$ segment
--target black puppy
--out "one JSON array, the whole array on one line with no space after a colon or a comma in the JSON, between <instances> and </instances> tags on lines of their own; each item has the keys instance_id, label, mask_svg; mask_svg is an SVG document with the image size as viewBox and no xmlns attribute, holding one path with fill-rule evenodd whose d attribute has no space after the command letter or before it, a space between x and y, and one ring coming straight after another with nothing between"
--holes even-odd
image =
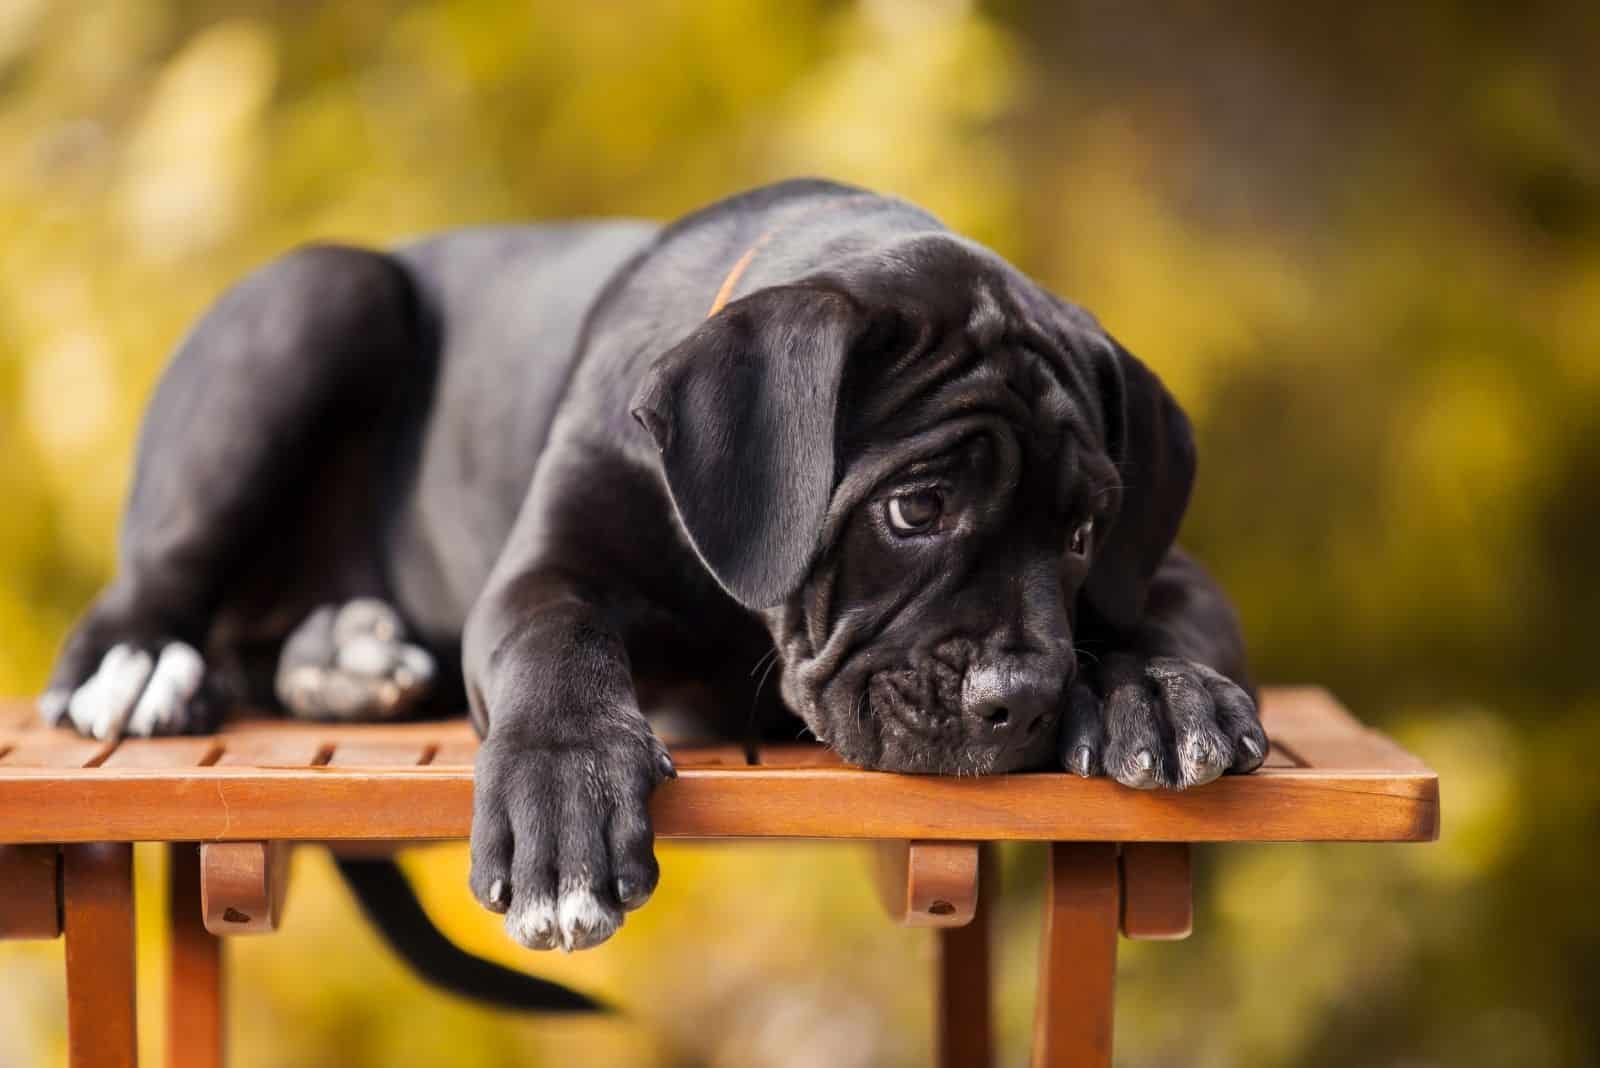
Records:
<instances>
[{"instance_id":1,"label":"black puppy","mask_svg":"<svg viewBox=\"0 0 1600 1068\"><path fill-rule=\"evenodd\" d=\"M1140 788L1190 786L1257 767L1265 752L1234 616L1217 586L1173 545L1195 474L1188 421L1152 373L1082 312L908 203L829 183L798 180L731 198L665 228L626 222L463 231L387 252L309 247L264 268L223 297L179 350L149 406L116 574L67 642L41 708L99 736L204 730L223 700L275 698L293 716L375 719L466 702L484 741L478 763L471 888L519 942L535 948L592 946L608 937L658 881L646 800L673 765L640 709L667 708L719 736L796 732L791 714L851 762L891 770L970 775L1059 765ZM782 704L760 686L765 666L777 672Z\"/></svg>"}]
</instances>

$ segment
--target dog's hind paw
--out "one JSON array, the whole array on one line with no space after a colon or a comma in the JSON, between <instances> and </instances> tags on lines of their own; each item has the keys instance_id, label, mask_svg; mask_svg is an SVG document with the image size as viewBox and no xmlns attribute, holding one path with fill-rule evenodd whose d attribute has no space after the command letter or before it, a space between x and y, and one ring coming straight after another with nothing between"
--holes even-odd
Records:
<instances>
[{"instance_id":1,"label":"dog's hind paw","mask_svg":"<svg viewBox=\"0 0 1600 1068\"><path fill-rule=\"evenodd\" d=\"M189 732L203 728L207 722L202 688L206 667L198 651L182 641L172 641L147 648L130 643L115 644L104 654L93 674L73 690L56 689L46 692L37 702L42 718L52 727L65 721L81 733L106 741L129 735L142 737Z\"/></svg>"},{"instance_id":2,"label":"dog's hind paw","mask_svg":"<svg viewBox=\"0 0 1600 1068\"><path fill-rule=\"evenodd\" d=\"M397 612L384 601L362 597L339 606L327 605L315 611L290 635L281 653L275 680L275 693L286 708L297 717L322 720L365 721L393 719L415 706L431 691L436 671L433 657L422 647L406 642L405 628Z\"/></svg>"}]
</instances>

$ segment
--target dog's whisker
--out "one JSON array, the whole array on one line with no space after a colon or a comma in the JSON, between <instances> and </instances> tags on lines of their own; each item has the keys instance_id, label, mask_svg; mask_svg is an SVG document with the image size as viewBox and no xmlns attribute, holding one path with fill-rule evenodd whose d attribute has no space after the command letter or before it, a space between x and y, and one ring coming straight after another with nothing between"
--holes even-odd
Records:
<instances>
[{"instance_id":1,"label":"dog's whisker","mask_svg":"<svg viewBox=\"0 0 1600 1068\"><path fill-rule=\"evenodd\" d=\"M750 671L749 676L754 677L762 670L763 665L767 665L769 671L771 663L775 661L778 654L778 650L776 644L758 659Z\"/></svg>"}]
</instances>

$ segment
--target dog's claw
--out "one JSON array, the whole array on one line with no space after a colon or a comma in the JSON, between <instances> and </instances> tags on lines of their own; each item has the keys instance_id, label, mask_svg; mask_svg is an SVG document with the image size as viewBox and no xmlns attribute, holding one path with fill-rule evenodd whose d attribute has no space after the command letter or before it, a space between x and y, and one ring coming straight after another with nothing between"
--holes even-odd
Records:
<instances>
[{"instance_id":1,"label":"dog's claw","mask_svg":"<svg viewBox=\"0 0 1600 1068\"><path fill-rule=\"evenodd\" d=\"M1088 745L1078 746L1074 754L1073 761L1073 768L1078 775L1085 778L1091 777L1092 772L1092 752Z\"/></svg>"},{"instance_id":2,"label":"dog's claw","mask_svg":"<svg viewBox=\"0 0 1600 1068\"><path fill-rule=\"evenodd\" d=\"M629 878L618 878L616 888L617 896L619 901L625 909L632 910L644 904L651 895L651 888L639 884Z\"/></svg>"}]
</instances>

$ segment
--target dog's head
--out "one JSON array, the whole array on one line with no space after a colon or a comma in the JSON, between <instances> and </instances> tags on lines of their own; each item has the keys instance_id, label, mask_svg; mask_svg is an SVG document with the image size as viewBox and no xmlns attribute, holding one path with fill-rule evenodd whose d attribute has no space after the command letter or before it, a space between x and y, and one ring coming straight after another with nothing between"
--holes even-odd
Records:
<instances>
[{"instance_id":1,"label":"dog's head","mask_svg":"<svg viewBox=\"0 0 1600 1068\"><path fill-rule=\"evenodd\" d=\"M956 237L928 237L883 256L851 262L796 284L763 289L726 306L656 362L635 400L634 415L656 440L669 493L694 549L727 592L768 620L780 655L784 698L817 735L853 763L892 770L956 773L998 772L1043 763L1052 751L1067 688L1078 666L1072 633L1091 616L1105 628L1131 628L1141 616L1147 584L1176 536L1195 467L1188 421L1155 377L1083 312L1050 296L991 254Z\"/></svg>"}]
</instances>

